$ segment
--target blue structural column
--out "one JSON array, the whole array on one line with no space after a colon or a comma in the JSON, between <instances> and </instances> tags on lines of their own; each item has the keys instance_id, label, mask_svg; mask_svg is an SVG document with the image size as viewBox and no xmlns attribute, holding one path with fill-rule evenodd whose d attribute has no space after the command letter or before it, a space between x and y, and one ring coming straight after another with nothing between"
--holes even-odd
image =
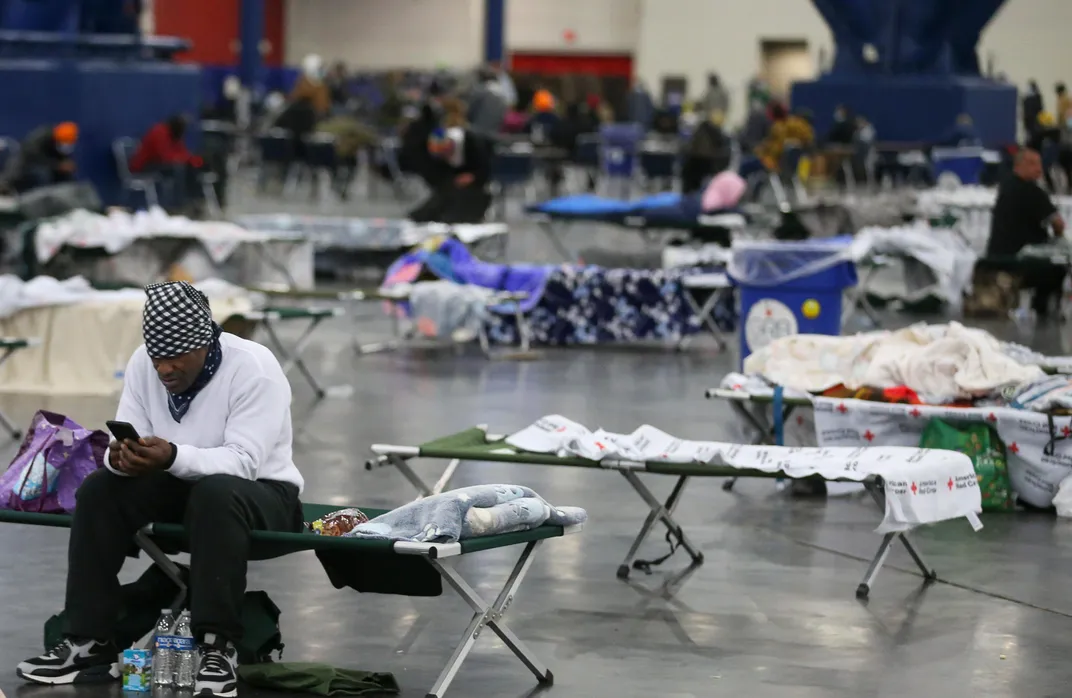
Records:
<instances>
[{"instance_id":1,"label":"blue structural column","mask_svg":"<svg viewBox=\"0 0 1072 698\"><path fill-rule=\"evenodd\" d=\"M505 57L505 10L506 0L485 0L484 53L485 62L501 62Z\"/></svg>"},{"instance_id":2,"label":"blue structural column","mask_svg":"<svg viewBox=\"0 0 1072 698\"><path fill-rule=\"evenodd\" d=\"M248 88L256 100L264 94L265 70L263 58L260 47L265 34L265 13L264 0L241 0L240 8L239 39L241 47L238 73L243 85Z\"/></svg>"}]
</instances>

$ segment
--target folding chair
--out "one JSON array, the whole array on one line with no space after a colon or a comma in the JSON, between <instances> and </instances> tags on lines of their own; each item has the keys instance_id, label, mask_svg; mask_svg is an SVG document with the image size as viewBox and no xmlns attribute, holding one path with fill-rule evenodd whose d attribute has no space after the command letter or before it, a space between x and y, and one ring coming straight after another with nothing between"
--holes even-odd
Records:
<instances>
[{"instance_id":1,"label":"folding chair","mask_svg":"<svg viewBox=\"0 0 1072 698\"><path fill-rule=\"evenodd\" d=\"M491 179L496 188L495 195L497 214L499 220L506 220L507 197L510 191L517 186L524 189L530 185L533 179L536 167L533 146L527 143L516 143L507 148L497 149L492 161L491 172Z\"/></svg>"},{"instance_id":2,"label":"folding chair","mask_svg":"<svg viewBox=\"0 0 1072 698\"><path fill-rule=\"evenodd\" d=\"M132 173L129 167L129 161L136 148L136 142L131 138L126 137L116 139L112 145L113 155L119 178L125 192L140 192L144 195L146 206L150 208L160 205L157 188L157 180L153 176Z\"/></svg>"}]
</instances>

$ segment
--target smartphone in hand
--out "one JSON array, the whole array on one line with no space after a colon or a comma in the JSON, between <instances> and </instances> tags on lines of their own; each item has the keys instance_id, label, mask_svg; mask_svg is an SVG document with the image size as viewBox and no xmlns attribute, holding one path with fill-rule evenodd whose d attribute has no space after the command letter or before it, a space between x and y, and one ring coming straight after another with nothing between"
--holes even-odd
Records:
<instances>
[{"instance_id":1,"label":"smartphone in hand","mask_svg":"<svg viewBox=\"0 0 1072 698\"><path fill-rule=\"evenodd\" d=\"M115 421L113 420L105 422L107 427L117 442L122 443L128 439L135 442L139 442L140 436L135 428L129 422Z\"/></svg>"}]
</instances>

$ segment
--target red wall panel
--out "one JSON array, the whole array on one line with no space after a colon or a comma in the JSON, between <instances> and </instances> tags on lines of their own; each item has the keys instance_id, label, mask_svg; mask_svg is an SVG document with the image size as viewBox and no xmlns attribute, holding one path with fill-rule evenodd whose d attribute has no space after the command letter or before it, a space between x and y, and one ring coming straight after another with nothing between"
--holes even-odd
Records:
<instances>
[{"instance_id":1,"label":"red wall panel","mask_svg":"<svg viewBox=\"0 0 1072 698\"><path fill-rule=\"evenodd\" d=\"M588 74L606 77L631 77L633 72L633 57L626 54L616 55L574 54L570 53L554 54L515 52L510 55L510 71L543 75L568 74Z\"/></svg>"},{"instance_id":2,"label":"red wall panel","mask_svg":"<svg viewBox=\"0 0 1072 698\"><path fill-rule=\"evenodd\" d=\"M180 60L205 64L232 65L237 64L238 56L236 51L240 17L240 0L154 0L154 18L156 34L186 38L193 42L193 49L180 56ZM265 0L265 38L270 44L270 52L264 57L268 66L280 66L284 51L283 42L284 0Z\"/></svg>"}]
</instances>

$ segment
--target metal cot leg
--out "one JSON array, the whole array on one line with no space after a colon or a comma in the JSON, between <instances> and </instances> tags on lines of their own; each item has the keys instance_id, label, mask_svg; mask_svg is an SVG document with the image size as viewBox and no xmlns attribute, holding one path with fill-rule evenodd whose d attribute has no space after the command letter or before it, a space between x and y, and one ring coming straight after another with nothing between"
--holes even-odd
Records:
<instances>
[{"instance_id":1,"label":"metal cot leg","mask_svg":"<svg viewBox=\"0 0 1072 698\"><path fill-rule=\"evenodd\" d=\"M677 539L679 545L687 551L694 564L701 564L704 559L702 552L689 540L682 528L673 518L673 514L689 479L686 475L679 477L665 503L660 502L643 483L635 472L622 469L621 473L649 507L650 511L637 536L634 540L617 572L617 576L622 580L628 577L640 547L649 534L656 520L661 520L668 530L670 536Z\"/></svg>"},{"instance_id":2,"label":"metal cot leg","mask_svg":"<svg viewBox=\"0 0 1072 698\"><path fill-rule=\"evenodd\" d=\"M867 598L875 578L881 569L895 539L899 539L922 573L926 583L932 582L938 578L937 572L927 564L904 532L892 532L884 535L883 539L864 576L856 591L856 597L862 599ZM863 484L881 510L885 510L885 488L883 482L876 480L869 480Z\"/></svg>"},{"instance_id":3,"label":"metal cot leg","mask_svg":"<svg viewBox=\"0 0 1072 698\"><path fill-rule=\"evenodd\" d=\"M758 432L749 445L774 445L774 428L770 421L765 418L765 410L763 414L758 411L750 410L740 401L730 400L731 408ZM722 489L731 492L738 478L732 477L723 482ZM783 422L790 417L796 405L786 405L783 410L782 417Z\"/></svg>"},{"instance_id":4,"label":"metal cot leg","mask_svg":"<svg viewBox=\"0 0 1072 698\"><path fill-rule=\"evenodd\" d=\"M528 542L494 602L488 603L461 576L449 562L432 559L427 560L472 609L474 613L459 643L426 698L442 698L485 627L490 628L536 677L541 684L548 685L553 683L554 678L551 672L514 633L506 624L504 618L531 565L534 552L543 541Z\"/></svg>"},{"instance_id":5,"label":"metal cot leg","mask_svg":"<svg viewBox=\"0 0 1072 698\"><path fill-rule=\"evenodd\" d=\"M288 350L277 334L273 322L268 317L263 320L264 329L272 345L282 360L282 367L284 374L289 374L292 369L297 368L312 388L318 399L326 397L326 391L308 367L301 355L310 342L311 336L315 329L327 316L313 316L306 329L295 344L293 350Z\"/></svg>"},{"instance_id":6,"label":"metal cot leg","mask_svg":"<svg viewBox=\"0 0 1072 698\"><path fill-rule=\"evenodd\" d=\"M12 439L18 439L22 436L22 432L1 409L0 412L0 424L8 433ZM17 346L7 346L3 348L3 353L0 357L0 367L13 356L15 352L26 347L30 344L20 344Z\"/></svg>"}]
</instances>

